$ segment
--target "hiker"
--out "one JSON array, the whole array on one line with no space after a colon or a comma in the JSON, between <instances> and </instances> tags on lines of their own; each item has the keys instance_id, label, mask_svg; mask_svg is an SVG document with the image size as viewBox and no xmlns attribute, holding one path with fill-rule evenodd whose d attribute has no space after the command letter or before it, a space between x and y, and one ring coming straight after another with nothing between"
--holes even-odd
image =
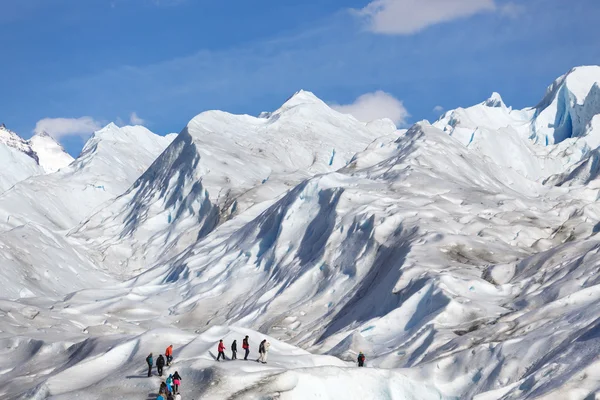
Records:
<instances>
[{"instance_id":1,"label":"hiker","mask_svg":"<svg viewBox=\"0 0 600 400\"><path fill-rule=\"evenodd\" d=\"M364 367L365 357L365 355L361 352L360 351L357 359L358 361L358 367Z\"/></svg>"},{"instance_id":2,"label":"hiker","mask_svg":"<svg viewBox=\"0 0 600 400\"><path fill-rule=\"evenodd\" d=\"M164 395L159 393L156 399L157 400L168 400L163 396Z\"/></svg>"},{"instance_id":3,"label":"hiker","mask_svg":"<svg viewBox=\"0 0 600 400\"><path fill-rule=\"evenodd\" d=\"M148 357L147 356L146 361L148 365L148 377L151 377L152 375L153 359L153 355L151 352Z\"/></svg>"},{"instance_id":4,"label":"hiker","mask_svg":"<svg viewBox=\"0 0 600 400\"><path fill-rule=\"evenodd\" d=\"M224 353L225 347L223 340L220 340L218 347L218 354L217 361L219 361L222 355L224 361L226 358Z\"/></svg>"},{"instance_id":5,"label":"hiker","mask_svg":"<svg viewBox=\"0 0 600 400\"><path fill-rule=\"evenodd\" d=\"M165 364L165 360L162 354L157 358L156 365L159 376L161 376L162 378L163 373L163 369Z\"/></svg>"},{"instance_id":6,"label":"hiker","mask_svg":"<svg viewBox=\"0 0 600 400\"><path fill-rule=\"evenodd\" d=\"M173 374L174 391L177 395L179 392L179 387L181 383L182 378L181 377L176 370L174 376Z\"/></svg>"},{"instance_id":7,"label":"hiker","mask_svg":"<svg viewBox=\"0 0 600 400\"><path fill-rule=\"evenodd\" d=\"M231 346L232 355L231 359L234 360L238 359L237 358L237 344L236 340L234 340Z\"/></svg>"},{"instance_id":8,"label":"hiker","mask_svg":"<svg viewBox=\"0 0 600 400\"><path fill-rule=\"evenodd\" d=\"M248 359L249 351L249 337L247 336L244 337L242 347L245 351L245 355L244 360L246 360Z\"/></svg>"},{"instance_id":9,"label":"hiker","mask_svg":"<svg viewBox=\"0 0 600 400\"><path fill-rule=\"evenodd\" d=\"M173 377L170 373L166 380L166 382L167 388L170 393L172 393L174 389L173 388Z\"/></svg>"},{"instance_id":10,"label":"hiker","mask_svg":"<svg viewBox=\"0 0 600 400\"><path fill-rule=\"evenodd\" d=\"M171 365L173 358L172 356L173 352L173 346L172 344L166 349L165 353L166 359L166 365L169 366Z\"/></svg>"},{"instance_id":11,"label":"hiker","mask_svg":"<svg viewBox=\"0 0 600 400\"><path fill-rule=\"evenodd\" d=\"M180 394L179 393L175 395L175 399L173 400L182 400L182 398Z\"/></svg>"},{"instance_id":12,"label":"hiker","mask_svg":"<svg viewBox=\"0 0 600 400\"><path fill-rule=\"evenodd\" d=\"M167 386L165 382L161 382L159 390L159 394L166 394L167 390Z\"/></svg>"},{"instance_id":13,"label":"hiker","mask_svg":"<svg viewBox=\"0 0 600 400\"><path fill-rule=\"evenodd\" d=\"M265 339L260 343L259 350L259 354L260 354L259 358L256 362L261 362L264 364L268 363L267 362L268 350L270 346L270 343Z\"/></svg>"},{"instance_id":14,"label":"hiker","mask_svg":"<svg viewBox=\"0 0 600 400\"><path fill-rule=\"evenodd\" d=\"M172 392L168 392L167 395L167 400L174 400L174 396L173 396Z\"/></svg>"}]
</instances>

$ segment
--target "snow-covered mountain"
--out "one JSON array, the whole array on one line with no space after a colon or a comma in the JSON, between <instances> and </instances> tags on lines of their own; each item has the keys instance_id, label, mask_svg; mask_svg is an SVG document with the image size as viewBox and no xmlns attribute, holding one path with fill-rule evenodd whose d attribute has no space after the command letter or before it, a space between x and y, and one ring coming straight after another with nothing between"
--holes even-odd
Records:
<instances>
[{"instance_id":1,"label":"snow-covered mountain","mask_svg":"<svg viewBox=\"0 0 600 400\"><path fill-rule=\"evenodd\" d=\"M20 182L0 196L0 229L4 223L10 228L33 222L52 229L71 229L92 213L97 207L123 193L152 163L173 139L173 135L165 137L157 135L140 126L128 126L119 128L112 123L95 133L87 142L80 156L69 165L52 174L40 175Z\"/></svg>"},{"instance_id":2,"label":"snow-covered mountain","mask_svg":"<svg viewBox=\"0 0 600 400\"><path fill-rule=\"evenodd\" d=\"M62 146L46 133L42 132L35 135L29 140L23 139L14 132L9 130L2 124L0 127L0 151L2 155L0 158L1 165L0 176L0 193L10 188L16 183L26 179L32 176L39 175L46 173L51 173L70 164L74 160L62 147Z\"/></svg>"},{"instance_id":3,"label":"snow-covered mountain","mask_svg":"<svg viewBox=\"0 0 600 400\"><path fill-rule=\"evenodd\" d=\"M43 169L39 165L37 155L32 149L28 142L21 138L15 133L9 130L2 124L0 127L0 194L14 185L14 184L31 176L38 175L44 173Z\"/></svg>"},{"instance_id":4,"label":"snow-covered mountain","mask_svg":"<svg viewBox=\"0 0 600 400\"><path fill-rule=\"evenodd\" d=\"M54 174L31 176L0 195L0 261L9 267L0 275L6 293L0 301L0 343L5 350L0 365L0 395L10 398L92 399L112 394L126 398L146 395L158 386L157 378L143 379L145 356L175 343L175 368L184 373L184 398L322 398L591 399L600 392L598 318L600 270L598 153L600 67L579 67L557 80L536 107L513 111L497 93L476 106L449 111L437 122L421 121L404 132L384 120L366 124L334 111L309 92L298 92L279 109L256 118L211 111L196 116L177 137L160 138L142 128L109 126L91 138L80 157ZM219 339L240 342L245 333L251 336L253 358L259 341L267 337L272 343L273 364L231 362L215 365L213 352ZM352 365L358 351L366 351L368 368L356 371Z\"/></svg>"},{"instance_id":5,"label":"snow-covered mountain","mask_svg":"<svg viewBox=\"0 0 600 400\"><path fill-rule=\"evenodd\" d=\"M457 139L466 146L490 158L496 164L513 168L528 178L539 181L573 168L600 146L600 85L599 81L600 66L577 67L565 75L557 79L548 89L543 99L536 107L518 110L506 107L499 94L495 93L483 103L466 109L461 108L447 112L434 125Z\"/></svg>"},{"instance_id":6,"label":"snow-covered mountain","mask_svg":"<svg viewBox=\"0 0 600 400\"><path fill-rule=\"evenodd\" d=\"M345 166L357 152L362 150L378 137L394 132L396 128L390 120L367 124L333 110L311 93L300 91L290 98L282 107L265 118L257 118L245 115L238 116L218 111L207 112L194 117L171 145L124 195L95 215L76 232L76 236L95 239L105 256L106 265L113 259L120 274L131 274L156 263L161 258L173 256L209 233L219 224L243 212L250 207L272 201L302 181L319 173L331 172Z\"/></svg>"},{"instance_id":7,"label":"snow-covered mountain","mask_svg":"<svg viewBox=\"0 0 600 400\"><path fill-rule=\"evenodd\" d=\"M43 168L46 173L52 173L57 171L62 168L67 166L74 160L55 139L45 132L38 132L29 141L32 150L34 151L38 158L39 165Z\"/></svg>"}]
</instances>

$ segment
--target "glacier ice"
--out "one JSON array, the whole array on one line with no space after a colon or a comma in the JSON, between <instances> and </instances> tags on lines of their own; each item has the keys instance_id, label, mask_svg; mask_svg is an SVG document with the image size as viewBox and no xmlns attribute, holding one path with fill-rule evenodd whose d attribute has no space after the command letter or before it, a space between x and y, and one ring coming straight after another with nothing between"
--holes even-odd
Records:
<instances>
[{"instance_id":1,"label":"glacier ice","mask_svg":"<svg viewBox=\"0 0 600 400\"><path fill-rule=\"evenodd\" d=\"M579 67L557 80L536 107L513 111L497 93L476 106L448 111L436 123L418 122L408 130L397 130L390 121L361 122L332 110L310 92L299 91L277 110L255 117L210 110L193 118L178 136L160 137L140 127L107 127L93 135L78 158L52 174L28 153L28 142L6 133L0 149L11 156L0 160L11 174L0 172L4 192L0 196L0 283L6 289L0 300L1 333L0 394L8 398L99 398L118 388L125 397L143 396L157 389L158 378L142 379L144 355L174 342L177 367L186 372L183 388L191 395L206 398L378 398L451 399L592 398L600 389L597 371L600 266L598 151L600 67ZM273 343L272 363L213 362L217 340L239 340L248 333L254 346L265 337ZM353 368L358 351L367 353L367 369Z\"/></svg>"}]
</instances>

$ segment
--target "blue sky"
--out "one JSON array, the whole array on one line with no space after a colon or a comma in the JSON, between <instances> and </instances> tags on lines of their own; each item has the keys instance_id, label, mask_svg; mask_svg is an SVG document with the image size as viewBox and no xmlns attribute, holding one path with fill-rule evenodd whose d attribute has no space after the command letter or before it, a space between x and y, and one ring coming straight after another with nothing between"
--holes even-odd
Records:
<instances>
[{"instance_id":1,"label":"blue sky","mask_svg":"<svg viewBox=\"0 0 600 400\"><path fill-rule=\"evenodd\" d=\"M344 108L363 118L382 115L392 117L400 125L423 119L436 120L441 108L448 109L482 102L494 91L500 92L507 104L520 108L537 104L550 82L576 65L600 64L599 32L600 4L597 0L533 0L517 2L502 0L287 0L0 0L0 89L0 121L24 137L29 137L36 128L48 130L60 140L71 154L77 155L90 132L110 121L142 123L157 134L179 132L193 116L209 108L251 114L276 109L298 89L310 90L328 103L352 106Z\"/></svg>"}]
</instances>

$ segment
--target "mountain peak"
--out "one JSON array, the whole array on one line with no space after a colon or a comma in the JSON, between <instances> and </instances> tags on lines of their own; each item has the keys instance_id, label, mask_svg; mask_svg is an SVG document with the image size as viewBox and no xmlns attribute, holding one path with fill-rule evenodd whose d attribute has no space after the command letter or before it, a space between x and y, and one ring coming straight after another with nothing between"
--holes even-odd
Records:
<instances>
[{"instance_id":1,"label":"mountain peak","mask_svg":"<svg viewBox=\"0 0 600 400\"><path fill-rule=\"evenodd\" d=\"M493 94L482 104L488 107L497 108L502 108L506 107L504 103L500 94L496 92L491 93Z\"/></svg>"},{"instance_id":2,"label":"mountain peak","mask_svg":"<svg viewBox=\"0 0 600 400\"><path fill-rule=\"evenodd\" d=\"M299 90L299 91L286 100L286 101L281 108L283 109L287 108L291 108L296 106L305 104L322 105L326 105L324 102L311 92L303 90Z\"/></svg>"},{"instance_id":3,"label":"mountain peak","mask_svg":"<svg viewBox=\"0 0 600 400\"><path fill-rule=\"evenodd\" d=\"M27 141L22 138L16 133L10 130L3 124L0 127L0 143L17 150L34 159L38 164L39 160L36 154L32 149L28 141Z\"/></svg>"},{"instance_id":4,"label":"mountain peak","mask_svg":"<svg viewBox=\"0 0 600 400\"><path fill-rule=\"evenodd\" d=\"M30 148L34 151L38 158L39 165L43 168L46 173L53 173L68 165L73 161L73 157L68 154L57 140L45 131L41 131L36 133L28 142Z\"/></svg>"},{"instance_id":5,"label":"mountain peak","mask_svg":"<svg viewBox=\"0 0 600 400\"><path fill-rule=\"evenodd\" d=\"M55 141L56 141L50 134L45 131L39 131L37 132L36 132L32 138L32 139L36 137L45 138L50 138Z\"/></svg>"}]
</instances>

